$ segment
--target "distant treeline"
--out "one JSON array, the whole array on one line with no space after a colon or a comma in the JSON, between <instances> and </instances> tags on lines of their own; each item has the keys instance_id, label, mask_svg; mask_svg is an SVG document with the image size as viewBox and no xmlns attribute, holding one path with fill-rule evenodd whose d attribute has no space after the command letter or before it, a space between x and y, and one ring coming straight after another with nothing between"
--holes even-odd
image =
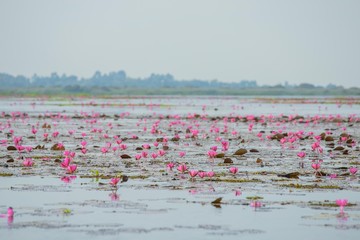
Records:
<instances>
[{"instance_id":1,"label":"distant treeline","mask_svg":"<svg viewBox=\"0 0 360 240\"><path fill-rule=\"evenodd\" d=\"M190 80L177 80L170 74L152 74L148 77L144 78L134 78L128 77L125 71L111 72L107 74L103 74L98 71L91 77L79 79L77 76L68 76L64 74L60 76L56 73L53 73L49 76L41 76L35 75L30 78L22 76L14 76L4 73L0 73L0 93L3 95L19 95L55 94L59 95L64 94L99 95L159 95L166 94L211 95L313 95L360 95L360 88L355 87L346 89L343 87L330 84L325 87L315 85L308 83L302 83L298 85L280 84L272 86L259 86L255 80L241 80L237 82L226 83L215 80L200 80L196 79Z\"/></svg>"},{"instance_id":2,"label":"distant treeline","mask_svg":"<svg viewBox=\"0 0 360 240\"><path fill-rule=\"evenodd\" d=\"M236 83L226 83L215 80L208 81L195 79L193 80L177 80L170 74L152 74L148 77L144 78L131 78L126 75L125 71L111 72L107 74L103 74L98 71L92 76L93 77L80 79L76 76L68 76L64 74L60 76L56 73L53 73L49 76L41 76L35 75L31 78L27 78L23 76L14 76L0 72L0 86L4 88L9 87L65 87L69 86L88 87L114 87L137 88L163 88L189 87L224 88L222 87L231 88L253 88L258 86L255 80L242 80Z\"/></svg>"}]
</instances>

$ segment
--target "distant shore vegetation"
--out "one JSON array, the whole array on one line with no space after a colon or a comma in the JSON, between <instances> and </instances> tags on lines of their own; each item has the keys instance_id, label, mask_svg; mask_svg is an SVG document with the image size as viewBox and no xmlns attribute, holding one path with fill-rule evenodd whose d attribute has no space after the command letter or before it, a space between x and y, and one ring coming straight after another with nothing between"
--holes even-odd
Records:
<instances>
[{"instance_id":1,"label":"distant shore vegetation","mask_svg":"<svg viewBox=\"0 0 360 240\"><path fill-rule=\"evenodd\" d=\"M48 95L109 95L215 95L262 96L329 96L360 96L360 87L346 88L332 84L325 86L319 86L309 83L302 83L298 85L280 84L272 86L265 85L259 86L255 80L241 80L237 82L222 82L215 80L201 80L197 79L189 80L177 80L170 74L152 74L148 77L144 78L134 78L128 77L125 71L111 72L107 74L103 74L97 71L91 78L79 78L73 75L69 76L64 74L60 76L56 73L53 73L49 76L41 76L35 75L30 78L23 76L15 76L4 73L0 73L0 94L4 96L15 95L25 96Z\"/></svg>"}]
</instances>

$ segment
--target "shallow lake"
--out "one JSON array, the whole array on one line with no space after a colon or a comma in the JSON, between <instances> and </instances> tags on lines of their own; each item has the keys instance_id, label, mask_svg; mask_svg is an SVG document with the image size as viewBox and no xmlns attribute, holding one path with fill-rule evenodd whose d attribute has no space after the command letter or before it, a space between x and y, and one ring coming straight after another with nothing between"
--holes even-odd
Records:
<instances>
[{"instance_id":1,"label":"shallow lake","mask_svg":"<svg viewBox=\"0 0 360 240\"><path fill-rule=\"evenodd\" d=\"M359 168L360 108L360 98L304 98L180 97L154 97L127 97L95 99L79 98L66 99L42 98L22 98L0 99L0 233L1 239L117 239L121 238L142 239L220 239L340 239L358 239L360 227L360 191L359 172L350 172L350 168ZM341 210L336 203L336 199L348 199L348 204ZM9 206L14 209L14 215L9 217L6 213ZM116 184L110 184L113 178L121 181ZM71 171L68 165L76 165L76 170ZM299 152L305 152L303 159L298 156ZM188 168L182 172L180 167L184 165ZM213 157L210 153L211 149L216 153ZM195 176L190 176L192 169Z\"/></svg>"}]
</instances>

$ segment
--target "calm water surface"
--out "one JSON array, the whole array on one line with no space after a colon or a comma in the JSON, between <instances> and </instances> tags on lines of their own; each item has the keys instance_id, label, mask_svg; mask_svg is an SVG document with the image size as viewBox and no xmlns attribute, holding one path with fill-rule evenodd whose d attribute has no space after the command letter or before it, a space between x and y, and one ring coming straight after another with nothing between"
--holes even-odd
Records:
<instances>
[{"instance_id":1,"label":"calm water surface","mask_svg":"<svg viewBox=\"0 0 360 240\"><path fill-rule=\"evenodd\" d=\"M4 214L10 205L15 211L14 219L3 216L0 220L0 239L178 239L341 239L358 239L360 231L360 185L358 176L351 177L347 174L338 179L332 180L327 177L318 179L313 176L311 167L299 169L295 154L302 149L310 150L307 146L300 143L292 149L281 148L278 143L258 141L255 135L248 132L248 123L234 123L230 128L238 131L240 136L248 141L241 144L235 144L238 139L229 137L231 153L240 147L255 148L261 151L246 158L233 159L241 171L235 179L257 179L259 182L204 181L200 179L191 182L188 177L166 170L163 164L144 161L139 164L128 165L115 154L102 155L98 149L110 140L89 132L94 126L105 128L111 122L115 127L106 131L110 136L119 134L128 136L133 133L139 135L140 141L127 140L128 152L132 157L136 154L135 148L145 142L152 144L158 136L142 131L143 119L152 116L178 115L185 121L189 114L207 115L207 117L233 117L251 115L300 115L305 117L338 115L345 117L351 116L359 117L360 111L359 99L303 98L284 98L280 101L272 99L225 97L136 97L138 98L56 100L50 99L0 99L0 111L9 114L16 111L29 113L29 118L23 120L6 117L0 118L1 127L0 140L8 139L8 143L1 146L0 159L0 173L12 174L12 176L0 176L0 213ZM37 160L34 168L28 169L22 167L19 153L7 151L7 146L12 144L12 139L7 135L9 131L8 122L18 135L24 135L24 145L44 145L48 148L58 141L63 142L67 149L78 152L75 161L79 167L70 183L60 179L67 176L54 160L60 153L39 150L28 154L34 158L48 156L50 161ZM221 179L233 179L228 173L228 166L219 161L210 163L204 154L216 141L211 137L195 141L183 139L179 142L169 142L170 149L163 161L185 162L177 156L180 150L187 150L187 163L194 169L213 169ZM337 171L343 175L351 162L359 161L358 143L350 149L350 155L336 155L332 158L325 152L324 171ZM332 128L334 133L339 134L345 128L359 142L359 122L349 124L321 123L308 129L319 134L326 128ZM84 178L91 175L91 169L100 169L102 174L112 176L119 172L134 177L115 190L108 185L109 179ZM53 124L51 131L60 130L60 139L47 142L42 141L42 129L34 140L29 131L33 125L45 123ZM97 126L72 117L85 112L107 114L110 118L98 119ZM303 189L284 187L281 183L317 184L340 186L340 189ZM82 157L78 150L82 131L88 131L89 153ZM347 198L354 206L345 207L345 212L341 214L338 207L326 205L340 198ZM276 174L301 171L300 179L288 181L278 178ZM39 115L58 114L69 116L68 120L38 118ZM267 126L255 125L255 131L279 129L275 123ZM261 207L252 207L249 197L260 196ZM284 130L302 130L303 126L285 124ZM210 122L200 122L199 129L208 129ZM260 157L266 164L261 167L254 161ZM161 127L165 133L169 123L167 119ZM77 131L74 137L68 135L69 128ZM216 199L222 197L220 205L210 204ZM153 121L150 117L146 126L150 129ZM242 195L235 196L236 189L241 189ZM184 129L179 129L179 135L185 134ZM148 176L143 180L136 178L143 175ZM16 162L7 162L12 157Z\"/></svg>"}]
</instances>

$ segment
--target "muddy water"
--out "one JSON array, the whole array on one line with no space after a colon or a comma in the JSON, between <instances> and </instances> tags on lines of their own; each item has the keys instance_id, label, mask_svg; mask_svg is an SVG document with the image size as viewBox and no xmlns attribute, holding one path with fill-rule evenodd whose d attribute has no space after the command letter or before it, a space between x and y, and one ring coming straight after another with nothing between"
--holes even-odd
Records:
<instances>
[{"instance_id":1,"label":"muddy water","mask_svg":"<svg viewBox=\"0 0 360 240\"><path fill-rule=\"evenodd\" d=\"M3 216L0 220L0 235L8 239L89 239L117 239L121 238L142 239L182 239L190 237L197 239L300 239L320 237L330 239L357 239L360 227L360 187L358 174L349 174L349 166L359 166L359 126L360 100L355 98L348 99L266 98L240 98L139 97L133 98L98 99L1 99L0 112L4 112L0 119L2 147L0 153L0 213L5 214L9 205L15 209L14 218ZM71 162L77 165L77 170L70 174L60 166L64 151L51 150L52 146L60 142L67 150L77 153ZM175 168L185 163L190 170L213 171L216 176L191 179L187 171L182 174ZM323 153L312 151L311 144L315 142L314 137L326 132L334 141L319 140ZM21 145L41 148L22 152L7 150L11 146L15 146L14 137L22 136ZM288 141L281 143L280 139L272 139L273 131L283 134L285 139L291 138L293 132L304 131L293 143ZM218 146L217 153L224 153L224 157L210 158L207 153L211 146ZM347 198L349 203L341 213L334 200ZM110 179L117 176L125 180L115 188L109 184ZM319 159L324 160L317 174L311 164ZM35 164L31 167L23 167L24 158L31 158ZM112 149L120 138L127 149ZM147 151L149 157L136 160L134 155ZM157 153L164 148L165 155L152 158L151 153ZM81 141L87 141L85 154L81 153ZM240 148L248 150L244 155L233 155ZM302 162L296 154L301 151L307 152ZM341 133L347 133L348 142L339 140ZM222 150L221 141L228 141L228 150ZM239 171L234 175L229 172L229 167L237 167ZM176 165L172 170L165 168L170 161ZM296 178L288 178L283 175L296 172ZM109 147L110 142L111 146L106 154L101 152L102 147ZM150 145L150 149L139 149L144 143ZM36 134L31 133L32 126L38 130ZM184 157L178 156L181 151L186 152ZM55 132L59 132L58 137L51 136ZM330 174L336 174L336 178L330 178ZM51 128L43 128L45 123ZM131 158L121 158L125 154ZM191 130L198 130L198 135Z\"/></svg>"}]
</instances>

